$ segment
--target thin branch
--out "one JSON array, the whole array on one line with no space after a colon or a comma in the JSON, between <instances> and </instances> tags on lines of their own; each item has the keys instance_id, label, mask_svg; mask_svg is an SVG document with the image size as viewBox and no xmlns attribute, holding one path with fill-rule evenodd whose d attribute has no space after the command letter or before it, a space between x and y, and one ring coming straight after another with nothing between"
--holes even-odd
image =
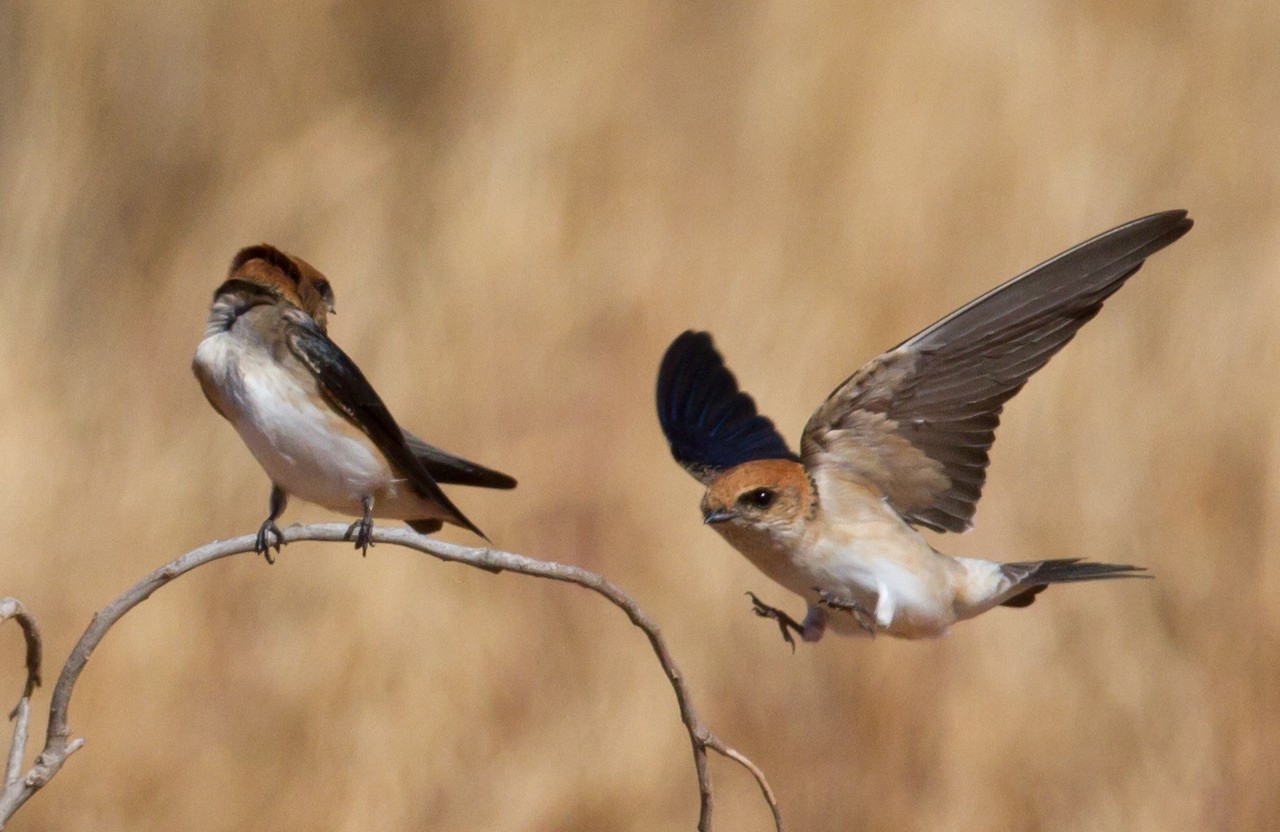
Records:
<instances>
[{"instance_id":1,"label":"thin branch","mask_svg":"<svg viewBox=\"0 0 1280 832\"><path fill-rule=\"evenodd\" d=\"M28 727L30 712L30 703L28 698L23 697L13 711L14 725L14 732L6 766L4 783L6 787L16 782L21 773L28 733Z\"/></svg>"},{"instance_id":2,"label":"thin branch","mask_svg":"<svg viewBox=\"0 0 1280 832\"><path fill-rule=\"evenodd\" d=\"M26 660L27 676L22 697L29 699L35 688L41 685L42 638L34 618L22 602L15 598L7 597L0 599L0 622L16 618L23 631L26 647ZM10 714L10 719L14 717L15 712Z\"/></svg>"},{"instance_id":3,"label":"thin branch","mask_svg":"<svg viewBox=\"0 0 1280 832\"><path fill-rule=\"evenodd\" d=\"M782 832L782 819L779 806L772 790L762 770L747 757L735 749L724 744L718 737L712 735L707 737L705 745L744 767L753 776L762 792L762 796L770 808L777 832Z\"/></svg>"},{"instance_id":4,"label":"thin branch","mask_svg":"<svg viewBox=\"0 0 1280 832\"><path fill-rule=\"evenodd\" d=\"M714 751L744 767L754 778L771 810L777 832L783 829L779 806L763 773L749 758L727 745L706 727L696 712L683 677L669 651L660 629L628 594L601 575L574 566L541 560L490 548L467 548L420 535L406 528L376 526L371 540L406 547L445 561L461 563L491 571L504 571L574 584L598 593L623 611L635 626L644 632L675 693L681 719L691 743L700 798L699 832L712 832L713 788L707 769L707 749ZM70 754L83 745L83 739L71 740L68 721L71 693L89 657L108 631L121 617L170 581L202 565L229 556L254 552L255 537L249 535L200 546L146 576L96 615L72 651L52 692L46 744L31 770L22 779L13 778L0 797L0 826L57 772ZM284 543L303 541L342 542L347 531L346 524L296 525L283 530ZM38 685L39 642L36 634L35 680ZM30 673L32 650L28 636L28 667Z\"/></svg>"},{"instance_id":5,"label":"thin branch","mask_svg":"<svg viewBox=\"0 0 1280 832\"><path fill-rule=\"evenodd\" d=\"M27 676L20 699L8 716L14 723L14 731L7 760L4 783L6 788L15 783L20 775L28 734L31 695L41 682L42 639L34 618L22 602L15 598L6 597L0 600L0 622L15 618L22 629L26 646L26 660Z\"/></svg>"}]
</instances>

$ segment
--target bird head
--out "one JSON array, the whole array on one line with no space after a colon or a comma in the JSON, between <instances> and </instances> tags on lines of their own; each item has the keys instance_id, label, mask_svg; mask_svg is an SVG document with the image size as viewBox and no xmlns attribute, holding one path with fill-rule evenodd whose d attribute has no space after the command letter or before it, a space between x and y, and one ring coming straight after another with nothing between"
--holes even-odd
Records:
<instances>
[{"instance_id":1,"label":"bird head","mask_svg":"<svg viewBox=\"0 0 1280 832\"><path fill-rule=\"evenodd\" d=\"M814 507L813 491L809 479L802 465L791 460L769 459L748 462L725 471L710 483L702 502L704 521L726 537L762 534L789 536L799 536Z\"/></svg>"},{"instance_id":2,"label":"bird head","mask_svg":"<svg viewBox=\"0 0 1280 832\"><path fill-rule=\"evenodd\" d=\"M232 261L227 280L215 294L215 298L219 295L238 288L251 290L255 293L288 303L300 309L312 318L323 331L327 329L327 315L335 313L333 290L327 278L307 262L267 244L260 244L242 249Z\"/></svg>"}]
</instances>

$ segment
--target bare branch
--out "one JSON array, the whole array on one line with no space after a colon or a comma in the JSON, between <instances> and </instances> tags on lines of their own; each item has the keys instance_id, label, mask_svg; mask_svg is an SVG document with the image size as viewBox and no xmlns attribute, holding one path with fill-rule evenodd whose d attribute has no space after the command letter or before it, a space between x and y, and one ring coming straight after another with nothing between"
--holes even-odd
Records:
<instances>
[{"instance_id":1,"label":"bare branch","mask_svg":"<svg viewBox=\"0 0 1280 832\"><path fill-rule=\"evenodd\" d=\"M27 679L24 687L23 698L29 698L33 692L41 683L42 638L34 618L22 602L15 598L7 597L0 599L0 622L15 618L22 628L26 645L26 657ZM17 709L9 715L13 719Z\"/></svg>"},{"instance_id":2,"label":"bare branch","mask_svg":"<svg viewBox=\"0 0 1280 832\"><path fill-rule=\"evenodd\" d=\"M0 805L8 804L11 795L17 795L23 789L18 780L22 773L22 759L27 750L27 724L31 718L31 695L40 684L40 664L41 652L40 627L36 626L36 619L22 602L16 598L2 598L0 602L0 623L14 618L22 629L23 640L27 642L27 681L22 687L22 693L9 716L13 721L13 740L9 745L9 754L4 773L4 792L0 796ZM5 821L0 817L0 827Z\"/></svg>"},{"instance_id":3,"label":"bare branch","mask_svg":"<svg viewBox=\"0 0 1280 832\"><path fill-rule=\"evenodd\" d=\"M733 748L724 744L719 738L713 735L709 735L706 740L705 745L746 768L756 781L767 804L769 805L777 832L781 832L783 827L780 809L774 794L762 770L757 766L750 759Z\"/></svg>"},{"instance_id":4,"label":"bare branch","mask_svg":"<svg viewBox=\"0 0 1280 832\"><path fill-rule=\"evenodd\" d=\"M0 599L0 622L15 618L22 629L26 646L26 660L27 676L20 699L8 716L14 723L14 731L6 766L4 784L6 789L17 781L22 767L27 739L30 710L30 697L41 681L42 640L34 618L22 602L15 598L7 597Z\"/></svg>"},{"instance_id":5,"label":"bare branch","mask_svg":"<svg viewBox=\"0 0 1280 832\"><path fill-rule=\"evenodd\" d=\"M682 675L668 649L660 629L629 595L603 576L578 567L536 559L490 548L469 548L426 537L406 528L374 527L372 541L403 546L445 561L461 563L491 571L503 571L575 584L600 594L623 611L645 634L675 693L682 722L690 739L700 797L699 831L708 832L712 829L713 791L707 768L707 749L714 751L744 767L755 778L772 813L777 832L783 830L779 808L764 773L744 755L729 746L708 729L697 714ZM202 545L151 573L96 614L67 659L52 693L46 745L30 771L19 779L13 770L0 799L0 829L16 810L57 773L68 756L83 745L83 739L69 739L69 702L75 685L91 654L115 622L161 587L197 567L228 556L254 552L255 536L248 535ZM283 530L284 542L311 541L343 542L347 529L345 524L294 525ZM39 680L39 637L36 633L33 666L31 633L35 633L33 621L28 632L28 686L23 703ZM19 621L30 621L23 608Z\"/></svg>"},{"instance_id":6,"label":"bare branch","mask_svg":"<svg viewBox=\"0 0 1280 832\"><path fill-rule=\"evenodd\" d=\"M7 761L4 783L6 787L16 782L21 773L28 733L28 727L30 711L30 703L28 698L23 696L11 714L15 721L13 737Z\"/></svg>"}]
</instances>

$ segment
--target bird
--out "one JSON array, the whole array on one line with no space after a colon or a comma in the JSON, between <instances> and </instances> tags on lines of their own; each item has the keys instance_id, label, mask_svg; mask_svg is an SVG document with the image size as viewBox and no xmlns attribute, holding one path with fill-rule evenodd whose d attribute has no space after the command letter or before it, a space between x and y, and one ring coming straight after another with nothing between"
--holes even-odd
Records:
<instances>
[{"instance_id":1,"label":"bird","mask_svg":"<svg viewBox=\"0 0 1280 832\"><path fill-rule=\"evenodd\" d=\"M191 366L207 400L234 428L271 480L268 515L257 531L255 549L273 564L272 547L279 554L284 538L276 523L291 496L358 518L345 534L364 555L370 547L374 516L403 520L418 533L434 534L446 521L489 540L442 491L441 483L501 489L515 488L515 478L436 448L401 428L359 367L328 335L328 315L337 313L331 281L307 262L266 243L242 248L233 258L226 278L214 292L204 332Z\"/></svg>"},{"instance_id":2,"label":"bird","mask_svg":"<svg viewBox=\"0 0 1280 832\"><path fill-rule=\"evenodd\" d=\"M952 625L999 606L1026 607L1050 584L1145 576L1140 566L1090 562L1078 558L1009 562L946 555L934 549L919 531L962 532L971 527L1002 408L1152 255L1182 237L1193 225L1185 210L1173 210L1137 219L1098 235L1001 284L875 358L837 386L807 420L797 455L728 369L709 333L689 330L675 338L661 359L656 388L657 415L674 459L706 487L701 503L702 519L768 577L807 602L802 622L749 592L753 613L775 621L794 651L793 633L805 641L818 641L829 627L836 634L920 639L944 636Z\"/></svg>"}]
</instances>

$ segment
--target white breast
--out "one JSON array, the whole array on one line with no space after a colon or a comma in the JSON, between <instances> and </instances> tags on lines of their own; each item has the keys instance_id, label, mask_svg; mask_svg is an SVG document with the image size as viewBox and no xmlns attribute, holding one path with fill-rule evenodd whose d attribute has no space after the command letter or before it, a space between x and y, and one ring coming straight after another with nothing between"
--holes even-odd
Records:
<instances>
[{"instance_id":1,"label":"white breast","mask_svg":"<svg viewBox=\"0 0 1280 832\"><path fill-rule=\"evenodd\" d=\"M324 403L310 373L297 361L279 362L263 348L239 338L232 331L207 336L199 345L195 359L196 369L216 392L219 405L273 482L297 497L348 514L360 514L362 496L384 493L392 484L394 474L386 460L367 437L355 431Z\"/></svg>"},{"instance_id":2,"label":"white breast","mask_svg":"<svg viewBox=\"0 0 1280 832\"><path fill-rule=\"evenodd\" d=\"M933 550L921 535L887 509L881 512L869 511L855 521L829 525L812 541L811 558L816 586L848 596L874 611L877 623L895 635L908 638L933 637L943 634L956 619L954 574L957 570L952 559Z\"/></svg>"}]
</instances>

